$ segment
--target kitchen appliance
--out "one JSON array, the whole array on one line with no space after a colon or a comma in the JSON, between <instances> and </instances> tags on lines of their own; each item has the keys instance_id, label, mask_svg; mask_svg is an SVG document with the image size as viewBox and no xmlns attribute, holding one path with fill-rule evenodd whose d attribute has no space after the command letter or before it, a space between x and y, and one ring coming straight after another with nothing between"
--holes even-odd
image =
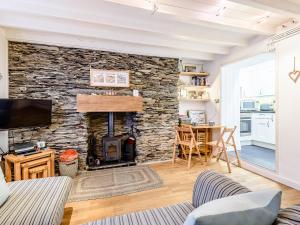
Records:
<instances>
[{"instance_id":1,"label":"kitchen appliance","mask_svg":"<svg viewBox=\"0 0 300 225\"><path fill-rule=\"evenodd\" d=\"M274 104L266 103L262 104L260 104L260 111L263 112L270 112L274 111Z\"/></svg>"},{"instance_id":2,"label":"kitchen appliance","mask_svg":"<svg viewBox=\"0 0 300 225\"><path fill-rule=\"evenodd\" d=\"M243 136L251 136L252 128L252 124L251 126L252 120L251 121L252 116L251 113L241 113L240 116L240 135Z\"/></svg>"},{"instance_id":3,"label":"kitchen appliance","mask_svg":"<svg viewBox=\"0 0 300 225\"><path fill-rule=\"evenodd\" d=\"M258 108L259 103L257 101L253 100L242 100L240 104L241 111L256 111Z\"/></svg>"}]
</instances>

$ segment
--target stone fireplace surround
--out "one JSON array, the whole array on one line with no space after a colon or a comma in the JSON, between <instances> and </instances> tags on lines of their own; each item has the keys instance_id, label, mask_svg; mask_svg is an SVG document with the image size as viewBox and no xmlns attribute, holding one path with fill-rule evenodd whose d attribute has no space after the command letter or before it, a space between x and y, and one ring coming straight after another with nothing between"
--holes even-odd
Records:
<instances>
[{"instance_id":1,"label":"stone fireplace surround","mask_svg":"<svg viewBox=\"0 0 300 225\"><path fill-rule=\"evenodd\" d=\"M9 98L44 98L53 100L52 125L47 128L40 128L33 131L26 129L19 129L14 131L14 142L18 143L30 140L31 136L33 141L45 140L50 147L60 150L68 148L77 148L80 154L80 165L82 170L85 166L87 151L87 138L91 131L94 131L98 141L107 134L107 113L76 113L76 94L100 94L105 90L114 89L118 95L132 95L132 89L138 89L144 99L143 113L115 113L115 134L129 132L132 124L134 129L134 133L137 138L137 161L142 162L172 159L172 145L174 137L174 127L177 123L178 117L177 83L178 79L178 59L136 55L117 53L104 51L72 48L15 42L9 42ZM130 88L113 88L93 87L89 86L89 67L99 69L130 70ZM98 150L102 147L100 140Z\"/></svg>"}]
</instances>

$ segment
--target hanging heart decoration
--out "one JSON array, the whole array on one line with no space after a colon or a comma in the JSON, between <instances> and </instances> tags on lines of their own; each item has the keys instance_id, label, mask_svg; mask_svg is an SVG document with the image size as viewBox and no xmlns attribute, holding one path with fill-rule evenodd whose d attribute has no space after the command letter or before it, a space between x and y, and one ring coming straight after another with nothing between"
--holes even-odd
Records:
<instances>
[{"instance_id":1,"label":"hanging heart decoration","mask_svg":"<svg viewBox=\"0 0 300 225\"><path fill-rule=\"evenodd\" d=\"M296 83L300 76L300 71L294 71L289 73L289 77Z\"/></svg>"},{"instance_id":2,"label":"hanging heart decoration","mask_svg":"<svg viewBox=\"0 0 300 225\"><path fill-rule=\"evenodd\" d=\"M300 76L300 71L298 70L296 70L296 57L294 57L294 70L291 72L289 74L290 79L296 83Z\"/></svg>"}]
</instances>

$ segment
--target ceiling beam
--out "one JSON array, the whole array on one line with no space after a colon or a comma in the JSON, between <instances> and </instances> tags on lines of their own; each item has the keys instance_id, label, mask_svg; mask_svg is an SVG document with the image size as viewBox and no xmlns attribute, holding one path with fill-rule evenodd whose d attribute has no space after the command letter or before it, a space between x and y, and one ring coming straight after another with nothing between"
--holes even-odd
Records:
<instances>
[{"instance_id":1,"label":"ceiling beam","mask_svg":"<svg viewBox=\"0 0 300 225\"><path fill-rule=\"evenodd\" d=\"M249 34L240 33L241 29L226 29L226 26L211 24L202 21L200 24L192 24L185 21L179 21L182 19L168 15L152 15L146 10L136 8L103 1L90 1L96 4L95 8L101 8L101 13L94 9L89 8L89 4L81 1L76 1L77 8L71 8L63 4L66 1L60 1L59 7L49 4L53 1L39 1L38 3L34 4L28 1L11 0L0 6L1 11L15 13L25 13L43 16L47 16L53 18L59 18L92 23L97 23L105 25L110 25L116 27L143 31L161 34L167 34L177 38L185 40L187 42L191 41L200 42L204 44L225 45L230 47L235 46L246 46Z\"/></svg>"},{"instance_id":2,"label":"ceiling beam","mask_svg":"<svg viewBox=\"0 0 300 225\"><path fill-rule=\"evenodd\" d=\"M174 0L165 0L158 3L159 8L155 14L158 16L165 14L171 19L179 21L193 24L198 25L202 25L206 23L206 26L214 27L216 29L220 29L244 33L250 33L258 35L270 35L274 33L275 29L268 27L263 26L259 24L253 24L246 21L242 19L235 19L227 17L217 17L216 14L211 13L207 13L203 11L192 9L197 9L197 4L195 1L191 0L178 1L178 4L189 5L189 8L181 7L178 5L174 4ZM134 8L138 8L146 10L151 10L151 4L144 4L143 1L133 0L106 0L104 1L115 3L121 5L125 5Z\"/></svg>"},{"instance_id":3,"label":"ceiling beam","mask_svg":"<svg viewBox=\"0 0 300 225\"><path fill-rule=\"evenodd\" d=\"M244 5L250 6L259 9L268 11L282 15L284 15L300 19L300 3L298 4L292 2L287 0L229 0L229 1Z\"/></svg>"},{"instance_id":4,"label":"ceiling beam","mask_svg":"<svg viewBox=\"0 0 300 225\"><path fill-rule=\"evenodd\" d=\"M84 37L98 38L100 39L118 41L130 43L135 43L145 45L170 48L191 51L196 51L206 53L221 54L225 54L229 53L229 48L222 46L204 44L194 41L188 41L177 38L170 35L159 34L155 34L151 32L144 32L137 30L129 29L97 24L58 18L50 18L33 15L7 12L1 11L0 26L11 27L34 30L67 34Z\"/></svg>"},{"instance_id":5,"label":"ceiling beam","mask_svg":"<svg viewBox=\"0 0 300 225\"><path fill-rule=\"evenodd\" d=\"M66 47L70 47L108 51L124 53L133 54L155 56L177 58L188 58L195 59L203 61L210 61L215 59L214 54L203 53L195 51L190 51L163 47L144 45L125 42L108 40L105 40L97 38L86 37L52 32L38 31L22 29L9 28L5 28L6 36L9 41L16 41L32 43L36 43L50 45L54 45Z\"/></svg>"}]
</instances>

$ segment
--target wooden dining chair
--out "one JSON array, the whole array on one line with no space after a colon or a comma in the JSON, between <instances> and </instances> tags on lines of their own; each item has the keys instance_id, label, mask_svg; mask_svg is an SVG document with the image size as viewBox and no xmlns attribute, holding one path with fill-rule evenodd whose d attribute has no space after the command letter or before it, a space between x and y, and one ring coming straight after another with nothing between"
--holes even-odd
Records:
<instances>
[{"instance_id":1,"label":"wooden dining chair","mask_svg":"<svg viewBox=\"0 0 300 225\"><path fill-rule=\"evenodd\" d=\"M197 129L196 128L195 133L194 131L196 141L200 143L201 141L202 145L201 143L199 150L200 148L200 153L204 154L205 160L206 163L208 161L208 157L210 152L208 148L207 148L205 143L207 142L208 136L207 138L208 133L204 130L205 131Z\"/></svg>"},{"instance_id":2,"label":"wooden dining chair","mask_svg":"<svg viewBox=\"0 0 300 225\"><path fill-rule=\"evenodd\" d=\"M210 146L214 149L213 150L210 157L211 160L213 156L216 156L218 162L220 158L224 153L225 161L226 161L229 173L231 173L231 168L229 159L228 155L227 150L229 147L233 147L236 156L237 164L240 168L241 166L241 164L234 137L234 131L235 133L237 127L235 126L234 128L230 128L224 127L222 131L218 140L216 141L209 142L206 144Z\"/></svg>"},{"instance_id":3,"label":"wooden dining chair","mask_svg":"<svg viewBox=\"0 0 300 225\"><path fill-rule=\"evenodd\" d=\"M197 153L199 159L202 164L201 154L200 153L199 146L203 143L201 142L197 142L191 126L185 126L187 125L180 127L176 127L176 133L173 150L173 163L175 163L176 159L176 152L177 146L180 146L181 150L182 158L184 157L185 160L188 160L188 168L192 167L191 166L192 153Z\"/></svg>"}]
</instances>

